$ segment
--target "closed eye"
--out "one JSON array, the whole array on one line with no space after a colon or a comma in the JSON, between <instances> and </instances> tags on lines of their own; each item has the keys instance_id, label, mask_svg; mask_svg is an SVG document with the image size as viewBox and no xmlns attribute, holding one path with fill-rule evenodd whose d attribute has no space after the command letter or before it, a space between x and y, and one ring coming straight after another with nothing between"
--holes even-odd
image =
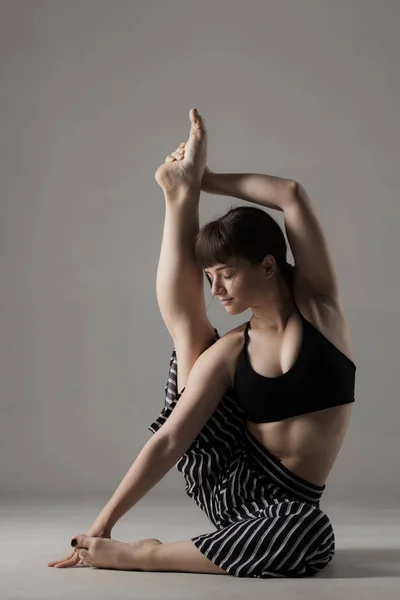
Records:
<instances>
[{"instance_id":1,"label":"closed eye","mask_svg":"<svg viewBox=\"0 0 400 600\"><path fill-rule=\"evenodd\" d=\"M224 276L224 279L228 280L232 278L233 276L233 274L229 276ZM206 275L210 283L212 282L212 280L208 274L206 272Z\"/></svg>"}]
</instances>

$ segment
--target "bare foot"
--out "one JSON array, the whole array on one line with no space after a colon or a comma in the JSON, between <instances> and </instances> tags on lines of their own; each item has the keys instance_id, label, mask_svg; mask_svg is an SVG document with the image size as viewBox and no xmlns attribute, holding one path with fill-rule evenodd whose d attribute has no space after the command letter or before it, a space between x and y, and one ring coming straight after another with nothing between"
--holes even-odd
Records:
<instances>
[{"instance_id":1,"label":"bare foot","mask_svg":"<svg viewBox=\"0 0 400 600\"><path fill-rule=\"evenodd\" d=\"M83 535L76 536L77 542L76 549L80 557L84 560L86 564L92 567L123 570L141 570L145 571L150 550L156 545L163 543L155 538L148 538L129 543L122 542L112 539L96 538Z\"/></svg>"},{"instance_id":2,"label":"bare foot","mask_svg":"<svg viewBox=\"0 0 400 600\"><path fill-rule=\"evenodd\" d=\"M189 115L190 123L190 128L189 137L186 143L182 142L176 150L167 156L164 162L157 170L155 174L155 179L165 193L180 191L181 188L192 187L200 189L203 176L207 161L207 146L208 134L204 118L200 115L195 113L194 109L190 109Z\"/></svg>"}]
</instances>

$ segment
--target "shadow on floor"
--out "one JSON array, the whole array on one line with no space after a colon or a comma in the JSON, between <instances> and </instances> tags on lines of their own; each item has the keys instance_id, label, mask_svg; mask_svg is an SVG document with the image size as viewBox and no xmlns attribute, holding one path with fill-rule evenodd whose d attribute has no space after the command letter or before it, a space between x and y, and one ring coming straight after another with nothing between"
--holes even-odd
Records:
<instances>
[{"instance_id":1,"label":"shadow on floor","mask_svg":"<svg viewBox=\"0 0 400 600\"><path fill-rule=\"evenodd\" d=\"M400 577L400 548L383 549L352 548L350 549L337 549L334 558L325 569L315 576L319 578L337 578L344 579L349 578L378 577Z\"/></svg>"}]
</instances>

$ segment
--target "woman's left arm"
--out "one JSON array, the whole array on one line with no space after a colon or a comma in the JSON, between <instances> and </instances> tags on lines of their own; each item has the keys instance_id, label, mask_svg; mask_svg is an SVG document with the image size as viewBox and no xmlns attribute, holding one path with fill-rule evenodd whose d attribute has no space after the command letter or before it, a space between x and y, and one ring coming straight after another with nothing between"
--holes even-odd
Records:
<instances>
[{"instance_id":1,"label":"woman's left arm","mask_svg":"<svg viewBox=\"0 0 400 600\"><path fill-rule=\"evenodd\" d=\"M302 289L308 288L310 294L331 303L339 303L339 290L338 281L332 257L322 225L315 210L303 186L295 181L291 194L291 199L287 202L284 212L284 219L287 236L295 262L295 278L294 285L301 285Z\"/></svg>"},{"instance_id":2,"label":"woman's left arm","mask_svg":"<svg viewBox=\"0 0 400 600\"><path fill-rule=\"evenodd\" d=\"M282 211L292 197L291 193L294 182L289 179L265 174L247 173L215 173L211 171L205 171L201 184L201 190L207 193L219 195L226 195L238 198L264 206Z\"/></svg>"}]
</instances>

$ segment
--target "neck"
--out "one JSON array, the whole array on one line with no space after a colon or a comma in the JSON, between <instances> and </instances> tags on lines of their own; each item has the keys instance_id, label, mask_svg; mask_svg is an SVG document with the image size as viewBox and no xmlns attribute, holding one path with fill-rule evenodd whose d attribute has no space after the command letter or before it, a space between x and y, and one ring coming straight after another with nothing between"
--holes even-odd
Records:
<instances>
[{"instance_id":1,"label":"neck","mask_svg":"<svg viewBox=\"0 0 400 600\"><path fill-rule=\"evenodd\" d=\"M253 314L251 321L251 326L253 329L253 322L256 328L271 330L277 334L282 333L285 329L289 319L296 309L292 293L286 283L280 288L277 287L273 293L266 298L265 302L259 304L251 307Z\"/></svg>"}]
</instances>

